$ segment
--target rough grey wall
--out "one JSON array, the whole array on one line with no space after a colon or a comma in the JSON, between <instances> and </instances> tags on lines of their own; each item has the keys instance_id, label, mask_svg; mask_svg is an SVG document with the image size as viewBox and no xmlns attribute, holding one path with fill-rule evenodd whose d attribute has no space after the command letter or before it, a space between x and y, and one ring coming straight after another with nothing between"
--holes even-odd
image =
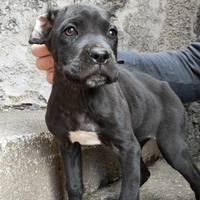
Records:
<instances>
[{"instance_id":1,"label":"rough grey wall","mask_svg":"<svg viewBox=\"0 0 200 200\"><path fill-rule=\"evenodd\" d=\"M194 29L194 33L198 36L200 36L200 6L199 4L199 9L197 13L197 17L195 23Z\"/></svg>"},{"instance_id":2,"label":"rough grey wall","mask_svg":"<svg viewBox=\"0 0 200 200\"><path fill-rule=\"evenodd\" d=\"M13 0L1 0L0 7L0 74L0 106L7 105L18 104L32 102L38 103L44 105L48 96L49 90L49 86L44 80L44 74L39 72L35 67L35 59L31 56L30 51L30 47L27 42L30 34L31 26L34 23L35 19L39 12L45 12L44 5L45 4L43 1L21 0L17 1Z\"/></svg>"},{"instance_id":3,"label":"rough grey wall","mask_svg":"<svg viewBox=\"0 0 200 200\"><path fill-rule=\"evenodd\" d=\"M200 160L200 101L198 101L196 102L187 104L186 106L186 110L188 115L188 119L187 130L186 141L189 147L191 154Z\"/></svg>"},{"instance_id":4,"label":"rough grey wall","mask_svg":"<svg viewBox=\"0 0 200 200\"><path fill-rule=\"evenodd\" d=\"M119 49L131 49L140 52L155 52L169 50L177 50L186 48L188 44L196 39L196 35L200 35L200 4L200 0L114 0L76 0L76 2L85 2L94 3L101 6L110 11L113 15L113 19L119 30ZM43 0L1 0L0 5L0 110L7 106L11 106L24 103L34 103L45 107L50 92L51 86L45 80L45 72L43 73L35 67L35 59L31 54L28 42L29 36L34 25L36 18L41 14L45 12L48 6L62 6L74 3L74 0ZM193 152L199 151L200 141L199 137L200 109L199 102L187 105L188 114L189 112L188 141L189 145L195 149Z\"/></svg>"},{"instance_id":5,"label":"rough grey wall","mask_svg":"<svg viewBox=\"0 0 200 200\"><path fill-rule=\"evenodd\" d=\"M48 99L51 87L45 80L45 73L38 70L35 66L35 59L32 55L30 51L30 46L28 42L29 37L36 19L39 15L45 13L48 6L57 6L56 2L52 0L48 1L48 3L44 0L1 0L0 3L0 108L4 107L5 105L10 106L18 104L27 103L33 103L37 104L41 106L46 106L47 99ZM73 0L65 0L65 5L73 3Z\"/></svg>"},{"instance_id":6,"label":"rough grey wall","mask_svg":"<svg viewBox=\"0 0 200 200\"><path fill-rule=\"evenodd\" d=\"M139 0L141 1L130 0L123 9L119 9L116 14L121 18L117 19L117 23L120 27L120 46L124 49L133 49L140 52L155 52L159 51L184 49L192 40L193 42L196 37L193 32L193 27L196 16L198 5L198 1L182 0Z\"/></svg>"},{"instance_id":7,"label":"rough grey wall","mask_svg":"<svg viewBox=\"0 0 200 200\"><path fill-rule=\"evenodd\" d=\"M24 103L34 103L45 106L49 95L51 86L45 80L45 72L41 73L35 66L35 58L31 55L28 40L35 21L38 16L46 11L48 2L49 6L61 6L71 4L74 0L46 0L1 0L0 7L0 94L0 107L7 105L14 105ZM119 29L119 49L131 49L140 52L153 52L165 50L180 49L184 49L190 42L195 40L196 36L193 32L195 20L196 20L198 7L200 3L196 0L127 0L123 1L119 0L114 1L108 0L76 0L76 2L85 2L94 3L103 7L109 10L115 15L114 20Z\"/></svg>"}]
</instances>

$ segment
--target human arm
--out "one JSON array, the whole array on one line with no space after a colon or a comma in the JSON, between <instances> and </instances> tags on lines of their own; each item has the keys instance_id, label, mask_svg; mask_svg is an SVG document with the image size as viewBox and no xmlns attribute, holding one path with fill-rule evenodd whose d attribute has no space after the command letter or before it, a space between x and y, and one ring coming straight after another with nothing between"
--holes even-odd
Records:
<instances>
[{"instance_id":1,"label":"human arm","mask_svg":"<svg viewBox=\"0 0 200 200\"><path fill-rule=\"evenodd\" d=\"M190 44L186 50L180 51L172 51L156 53L136 53L132 51L118 51L118 60L127 64L135 67L143 71L160 80L167 81L171 87L174 91L184 103L189 102L195 101L200 99L200 36L195 42Z\"/></svg>"}]
</instances>

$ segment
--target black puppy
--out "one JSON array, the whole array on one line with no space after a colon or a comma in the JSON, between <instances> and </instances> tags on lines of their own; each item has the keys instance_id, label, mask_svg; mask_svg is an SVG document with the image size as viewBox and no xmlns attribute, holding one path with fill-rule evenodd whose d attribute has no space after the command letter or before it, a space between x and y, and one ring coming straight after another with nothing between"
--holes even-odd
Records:
<instances>
[{"instance_id":1,"label":"black puppy","mask_svg":"<svg viewBox=\"0 0 200 200\"><path fill-rule=\"evenodd\" d=\"M155 139L161 152L170 165L181 173L189 183L195 193L196 199L200 200L200 172L193 161L190 155L186 144L184 140L186 119L184 107L178 98L170 88L166 82L159 81L131 67L116 63L117 49L117 29L109 19L108 15L100 8L87 4L74 4L62 9L53 9L49 10L48 14L41 16L37 19L36 24L30 39L29 43L46 44L53 57L55 64L55 76L52 91L48 105L46 116L46 122L49 129L52 133L56 135L60 142L60 150L66 174L66 187L70 200L78 200L82 199L83 190L82 175L82 161L80 144L85 145L104 145L113 150L120 160L122 168L122 182L121 193L114 197L109 197L104 199L111 200L117 199L124 200L134 200L139 199L139 187L148 179L149 173L141 159L141 150L140 143L144 143L150 138Z\"/></svg>"}]
</instances>

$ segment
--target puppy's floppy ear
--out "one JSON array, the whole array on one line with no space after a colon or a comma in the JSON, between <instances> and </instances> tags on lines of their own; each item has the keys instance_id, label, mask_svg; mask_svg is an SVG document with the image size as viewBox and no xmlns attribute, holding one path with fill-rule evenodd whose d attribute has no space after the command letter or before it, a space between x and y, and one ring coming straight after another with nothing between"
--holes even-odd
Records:
<instances>
[{"instance_id":1,"label":"puppy's floppy ear","mask_svg":"<svg viewBox=\"0 0 200 200\"><path fill-rule=\"evenodd\" d=\"M45 42L50 36L52 27L58 13L60 9L56 8L58 9L50 9L48 12L48 13L42 15L37 18L36 23L34 27L33 31L30 37L29 42L31 44L45 44Z\"/></svg>"}]
</instances>

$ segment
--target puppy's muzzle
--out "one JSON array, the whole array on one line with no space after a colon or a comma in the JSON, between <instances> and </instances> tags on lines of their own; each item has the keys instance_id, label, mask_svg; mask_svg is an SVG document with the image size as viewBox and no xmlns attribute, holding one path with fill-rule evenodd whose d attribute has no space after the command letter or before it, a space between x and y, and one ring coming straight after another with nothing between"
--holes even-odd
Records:
<instances>
[{"instance_id":1,"label":"puppy's muzzle","mask_svg":"<svg viewBox=\"0 0 200 200\"><path fill-rule=\"evenodd\" d=\"M87 86L92 87L98 87L104 85L108 83L113 82L110 77L108 67L109 69L109 65L107 65L109 61L110 56L109 51L102 47L95 47L88 51L88 54L94 65L96 69L93 73L85 78L84 82Z\"/></svg>"},{"instance_id":2,"label":"puppy's muzzle","mask_svg":"<svg viewBox=\"0 0 200 200\"><path fill-rule=\"evenodd\" d=\"M94 62L99 64L106 63L108 60L110 56L109 55L108 51L103 49L95 48L94 48L89 54L91 58L92 58Z\"/></svg>"}]
</instances>

